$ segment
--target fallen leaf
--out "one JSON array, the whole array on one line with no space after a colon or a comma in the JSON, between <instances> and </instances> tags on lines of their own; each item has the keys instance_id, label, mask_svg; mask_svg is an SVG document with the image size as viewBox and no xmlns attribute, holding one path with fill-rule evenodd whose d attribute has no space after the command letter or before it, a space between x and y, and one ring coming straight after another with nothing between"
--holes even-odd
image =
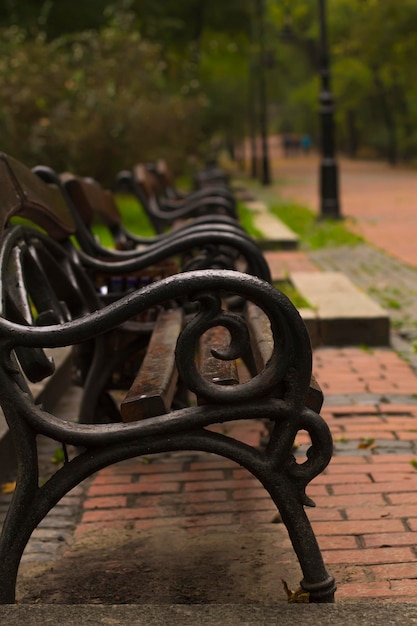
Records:
<instances>
[{"instance_id":1,"label":"fallen leaf","mask_svg":"<svg viewBox=\"0 0 417 626\"><path fill-rule=\"evenodd\" d=\"M6 494L10 494L14 492L16 487L16 481L11 482L3 483L1 486L1 493Z\"/></svg>"},{"instance_id":2,"label":"fallen leaf","mask_svg":"<svg viewBox=\"0 0 417 626\"><path fill-rule=\"evenodd\" d=\"M358 445L358 449L368 449L372 450L376 448L377 446L374 438L368 438L366 439L362 439L360 443Z\"/></svg>"},{"instance_id":3,"label":"fallen leaf","mask_svg":"<svg viewBox=\"0 0 417 626\"><path fill-rule=\"evenodd\" d=\"M309 593L302 589L301 587L294 591L290 590L285 580L282 579L283 586L288 598L288 603L309 603Z\"/></svg>"}]
</instances>

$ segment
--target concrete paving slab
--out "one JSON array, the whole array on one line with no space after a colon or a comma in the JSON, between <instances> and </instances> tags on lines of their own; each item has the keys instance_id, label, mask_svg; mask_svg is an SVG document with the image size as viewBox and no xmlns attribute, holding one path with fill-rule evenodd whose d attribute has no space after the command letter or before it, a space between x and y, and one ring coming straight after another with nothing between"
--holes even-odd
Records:
<instances>
[{"instance_id":1,"label":"concrete paving slab","mask_svg":"<svg viewBox=\"0 0 417 626\"><path fill-rule=\"evenodd\" d=\"M321 345L347 346L352 345L388 346L390 338L390 327L389 316L385 310L357 287L342 272L292 272L289 277L294 286L316 311L319 322L319 332Z\"/></svg>"},{"instance_id":2,"label":"concrete paving slab","mask_svg":"<svg viewBox=\"0 0 417 626\"><path fill-rule=\"evenodd\" d=\"M254 223L255 227L263 234L264 238L258 240L258 244L263 250L274 249L278 248L288 250L297 248L299 243L299 238L289 227L276 217L270 214L265 203L258 201L253 201L245 203L253 213Z\"/></svg>"}]
</instances>

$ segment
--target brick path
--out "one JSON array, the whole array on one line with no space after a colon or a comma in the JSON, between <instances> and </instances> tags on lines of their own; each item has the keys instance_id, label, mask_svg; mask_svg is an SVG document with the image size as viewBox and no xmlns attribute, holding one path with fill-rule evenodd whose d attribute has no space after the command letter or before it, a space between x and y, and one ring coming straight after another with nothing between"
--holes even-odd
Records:
<instances>
[{"instance_id":1,"label":"brick path","mask_svg":"<svg viewBox=\"0 0 417 626\"><path fill-rule=\"evenodd\" d=\"M414 600L417 589L417 456L417 379L415 370L390 349L365 350L358 347L341 349L321 348L314 353L314 371L325 393L325 403L322 413L329 424L335 440L335 455L328 469L311 484L308 493L318 507L308 510L327 564L338 581L337 600L374 599L393 601ZM53 520L62 519L70 528L61 542L70 554L73 527L76 539L92 529L133 529L140 532L153 528L180 528L193 535L231 528L236 532L258 528L276 534L276 513L262 487L241 468L211 455L194 453L163 455L148 463L133 460L102 470L60 506L68 508L61 517L58 508L51 513L49 527L60 532ZM386 232L392 228L388 208L396 205L397 233L400 229L400 208L404 207L403 230L413 232L413 213L403 197L410 182L408 201L414 203L417 195L409 173L379 167L363 166L369 176L362 183L353 179L362 169L352 164L343 178L344 194L351 183L355 192L343 200L343 212L358 219L357 226L374 245L384 246ZM285 193L303 202L313 204L315 161L294 160L286 167L281 163L280 175L286 182ZM270 256L271 265L317 272L320 265L334 264L338 254L326 258L294 252ZM27 549L27 557L53 559L57 552L48 553L48 533L34 538ZM261 424L248 422L234 425L237 433L250 441L258 441L262 433ZM396 240L389 249L390 253L417 267L417 253ZM301 433L297 440L297 456L304 457L307 441ZM398 187L390 179L398 173ZM358 263L351 279L359 276ZM408 314L411 320L413 312L411 301ZM402 278L393 271L393 280ZM371 198L371 190L379 195Z\"/></svg>"},{"instance_id":2,"label":"brick path","mask_svg":"<svg viewBox=\"0 0 417 626\"><path fill-rule=\"evenodd\" d=\"M340 160L342 214L371 245L322 250L311 253L308 260L321 270L341 270L389 311L392 324L392 344L396 351L384 349L368 351L359 348L315 350L314 369L326 397L322 413L331 428L335 443L335 455L328 469L313 484L323 492L314 496L323 518L315 527L326 561L339 582L338 599L377 598L402 601L414 599L417 588L416 532L417 528L417 476L416 463L417 403L417 364L415 355L417 295L417 266L415 193L417 189L417 177L414 171L392 168L380 163L358 163ZM280 194L317 209L317 158L275 161L276 173L286 182L279 187ZM408 358L409 364L397 355L397 351ZM295 270L300 263L299 258L291 269ZM334 516L325 521L326 514Z\"/></svg>"},{"instance_id":3,"label":"brick path","mask_svg":"<svg viewBox=\"0 0 417 626\"><path fill-rule=\"evenodd\" d=\"M320 349L315 352L315 371L325 393L335 404L325 404L322 414L329 424L335 441L335 457L326 472L314 480L308 491L318 507L308 510L326 562L338 581L338 599L383 598L387 600L414 599L417 588L417 471L413 465L416 460L417 404L412 397L417 387L414 371L391 351L383 349L369 353L357 348L344 349ZM190 533L206 533L216 529L253 527L273 530L276 512L261 486L245 471L228 462L209 455L193 455L172 459L165 457L146 466L134 460L103 470L90 482L78 534L98 527L145 529L178 526ZM261 425L249 423L235 426L236 431L249 441L256 441L261 435ZM301 433L297 440L297 453L303 458L307 442ZM353 399L366 400L367 404L340 404L347 394ZM393 404L397 394L409 397L409 404Z\"/></svg>"},{"instance_id":4,"label":"brick path","mask_svg":"<svg viewBox=\"0 0 417 626\"><path fill-rule=\"evenodd\" d=\"M367 241L405 263L417 268L417 252L415 242L415 234L417 230L417 212L415 206L415 200L417 192L417 176L415 170L401 167L393 168L384 163L348 160L343 158L338 161L339 168L341 212L345 218L350 218L351 224ZM274 155L274 176L283 182L279 187L281 195L295 200L318 211L318 190L317 175L319 162L316 156L287 159Z\"/></svg>"}]
</instances>

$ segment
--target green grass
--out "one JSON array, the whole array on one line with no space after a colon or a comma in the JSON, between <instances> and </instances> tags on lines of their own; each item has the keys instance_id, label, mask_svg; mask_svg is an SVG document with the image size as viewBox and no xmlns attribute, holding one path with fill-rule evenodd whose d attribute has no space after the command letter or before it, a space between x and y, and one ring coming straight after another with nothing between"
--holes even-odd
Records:
<instances>
[{"instance_id":1,"label":"green grass","mask_svg":"<svg viewBox=\"0 0 417 626\"><path fill-rule=\"evenodd\" d=\"M110 232L109 231L106 226L100 223L94 223L92 226L92 230L94 234L99 241L100 245L106 248L114 248L114 242Z\"/></svg>"},{"instance_id":2,"label":"green grass","mask_svg":"<svg viewBox=\"0 0 417 626\"><path fill-rule=\"evenodd\" d=\"M155 236L155 232L145 212L137 200L133 196L127 195L117 195L116 200L121 214L123 226L129 231L140 236L149 237ZM237 202L237 208L240 224L250 236L261 239L263 237L262 233L254 226L253 214L243 202ZM101 244L106 247L113 247L113 240L106 226L96 222L93 226L93 232L99 239Z\"/></svg>"},{"instance_id":3,"label":"green grass","mask_svg":"<svg viewBox=\"0 0 417 626\"><path fill-rule=\"evenodd\" d=\"M150 222L144 210L138 201L133 196L127 195L116 195L116 201L122 217L122 223L126 229L135 234L147 237L150 236L155 236L155 231Z\"/></svg>"},{"instance_id":4,"label":"green grass","mask_svg":"<svg viewBox=\"0 0 417 626\"><path fill-rule=\"evenodd\" d=\"M336 247L344 245L348 245L353 246L363 242L362 238L350 231L343 220L318 219L315 213L305 207L292 203L283 202L269 206L271 213L275 215L298 235L304 247L308 249L313 250L328 247Z\"/></svg>"},{"instance_id":5,"label":"green grass","mask_svg":"<svg viewBox=\"0 0 417 626\"><path fill-rule=\"evenodd\" d=\"M126 229L134 234L146 237L152 237L156 234L144 210L137 200L132 196L123 194L115 196L121 215L122 224ZM93 232L99 239L102 246L113 248L113 240L106 226L96 222L93 226Z\"/></svg>"},{"instance_id":6,"label":"green grass","mask_svg":"<svg viewBox=\"0 0 417 626\"><path fill-rule=\"evenodd\" d=\"M303 297L289 280L282 280L274 282L274 286L280 291L286 295L292 303L297 309L304 308L312 308L311 304Z\"/></svg>"},{"instance_id":7,"label":"green grass","mask_svg":"<svg viewBox=\"0 0 417 626\"><path fill-rule=\"evenodd\" d=\"M263 233L256 228L254 224L253 213L243 202L237 202L237 210L239 222L244 229L251 237L259 239L263 239L264 237Z\"/></svg>"},{"instance_id":8,"label":"green grass","mask_svg":"<svg viewBox=\"0 0 417 626\"><path fill-rule=\"evenodd\" d=\"M395 296L399 291L396 289L387 289L383 290L375 288L370 288L369 293L377 298L383 307L395 310L398 310L402 308L402 304Z\"/></svg>"}]
</instances>

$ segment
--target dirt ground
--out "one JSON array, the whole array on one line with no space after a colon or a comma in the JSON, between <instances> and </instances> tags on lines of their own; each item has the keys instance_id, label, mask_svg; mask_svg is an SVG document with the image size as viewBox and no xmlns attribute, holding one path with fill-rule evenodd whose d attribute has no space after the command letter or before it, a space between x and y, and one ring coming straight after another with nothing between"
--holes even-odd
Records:
<instances>
[{"instance_id":1,"label":"dirt ground","mask_svg":"<svg viewBox=\"0 0 417 626\"><path fill-rule=\"evenodd\" d=\"M78 536L70 550L51 564L23 564L19 574L16 600L20 603L122 604L133 603L144 604L267 603L288 602L281 578L292 588L298 588L302 576L285 530L276 524L273 531L226 534L219 532L193 534L182 529L158 529L151 532L111 530L87 533Z\"/></svg>"}]
</instances>

